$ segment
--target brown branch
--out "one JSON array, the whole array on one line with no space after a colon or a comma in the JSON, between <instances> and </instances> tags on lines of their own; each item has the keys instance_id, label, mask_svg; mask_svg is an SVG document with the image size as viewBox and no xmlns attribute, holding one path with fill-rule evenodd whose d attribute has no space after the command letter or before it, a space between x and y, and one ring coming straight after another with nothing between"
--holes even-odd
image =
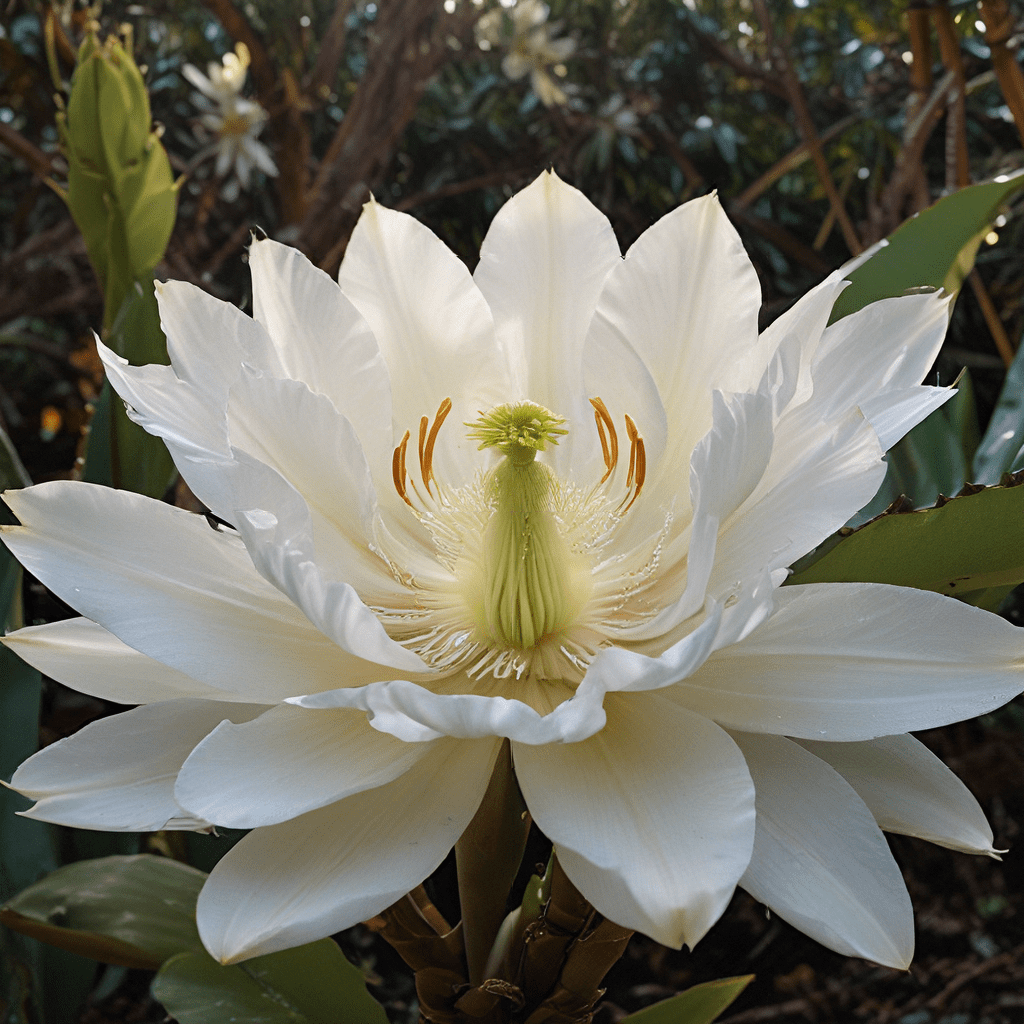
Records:
<instances>
[{"instance_id":1,"label":"brown branch","mask_svg":"<svg viewBox=\"0 0 1024 1024\"><path fill-rule=\"evenodd\" d=\"M772 65L785 83L788 97L795 114L799 132L803 140L808 146L820 180L836 217L847 246L852 254L856 255L863 251L863 247L838 192L825 156L798 77L784 45L776 37L771 15L764 0L752 0L756 14L764 29L772 56Z\"/></svg>"},{"instance_id":2,"label":"brown branch","mask_svg":"<svg viewBox=\"0 0 1024 1024\"><path fill-rule=\"evenodd\" d=\"M943 66L954 75L953 84L948 93L946 153L946 189L958 189L970 184L969 156L966 135L965 76L956 27L947 0L936 0L932 9Z\"/></svg>"},{"instance_id":3,"label":"brown branch","mask_svg":"<svg viewBox=\"0 0 1024 1024\"><path fill-rule=\"evenodd\" d=\"M668 153L682 172L686 182L685 194L687 198L702 190L707 183L697 167L682 149L671 132L659 117L648 117L648 122L661 140Z\"/></svg>"},{"instance_id":4,"label":"brown branch","mask_svg":"<svg viewBox=\"0 0 1024 1024\"><path fill-rule=\"evenodd\" d=\"M728 210L736 219L746 224L773 244L781 251L815 273L826 276L833 268L821 255L812 248L803 243L778 223L755 215L746 209L734 209L731 205Z\"/></svg>"},{"instance_id":5,"label":"brown branch","mask_svg":"<svg viewBox=\"0 0 1024 1024\"><path fill-rule=\"evenodd\" d=\"M463 35L468 43L473 12L459 8L460 13L449 16L435 0L379 0L377 17L371 27L366 69L344 117L321 162L308 195L308 203L297 234L297 244L326 271L335 271L361 205L387 166L431 78L454 54L446 40Z\"/></svg>"},{"instance_id":6,"label":"brown branch","mask_svg":"<svg viewBox=\"0 0 1024 1024\"><path fill-rule=\"evenodd\" d=\"M972 289L977 300L1001 358L1007 369L1012 364L1014 357L1014 350L993 302L977 269L975 267L968 276Z\"/></svg>"},{"instance_id":7,"label":"brown branch","mask_svg":"<svg viewBox=\"0 0 1024 1024\"><path fill-rule=\"evenodd\" d=\"M321 102L327 99L331 94L343 54L347 35L347 22L353 6L353 0L337 0L331 19L322 39L314 66L303 82L303 92Z\"/></svg>"},{"instance_id":8,"label":"brown branch","mask_svg":"<svg viewBox=\"0 0 1024 1024\"><path fill-rule=\"evenodd\" d=\"M806 142L802 142L761 175L738 196L732 202L732 209L741 209L751 205L776 182L811 157L811 146ZM819 140L821 144L826 144L839 135L860 119L855 115L851 115L834 124L821 134Z\"/></svg>"},{"instance_id":9,"label":"brown branch","mask_svg":"<svg viewBox=\"0 0 1024 1024\"><path fill-rule=\"evenodd\" d=\"M449 183L432 189L419 192L403 198L393 205L393 209L404 212L436 199L448 198L477 190L520 181L529 173L529 169L513 168L507 170L495 171L471 178Z\"/></svg>"},{"instance_id":10,"label":"brown branch","mask_svg":"<svg viewBox=\"0 0 1024 1024\"><path fill-rule=\"evenodd\" d=\"M1023 144L1024 140L1024 74L1008 44L1014 28L1013 19L1006 0L980 0L981 14L986 27L985 38L991 50L992 61L1004 99L1012 114Z\"/></svg>"},{"instance_id":11,"label":"brown branch","mask_svg":"<svg viewBox=\"0 0 1024 1024\"><path fill-rule=\"evenodd\" d=\"M788 92L784 84L777 79L771 69L754 64L713 36L700 29L691 20L690 29L699 40L718 60L732 68L739 75L762 83L766 90L784 99L788 99Z\"/></svg>"},{"instance_id":12,"label":"brown branch","mask_svg":"<svg viewBox=\"0 0 1024 1024\"><path fill-rule=\"evenodd\" d=\"M12 127L4 122L0 122L0 144L10 150L12 154L21 158L29 167L33 174L40 178L47 178L53 172L53 158L22 135Z\"/></svg>"}]
</instances>

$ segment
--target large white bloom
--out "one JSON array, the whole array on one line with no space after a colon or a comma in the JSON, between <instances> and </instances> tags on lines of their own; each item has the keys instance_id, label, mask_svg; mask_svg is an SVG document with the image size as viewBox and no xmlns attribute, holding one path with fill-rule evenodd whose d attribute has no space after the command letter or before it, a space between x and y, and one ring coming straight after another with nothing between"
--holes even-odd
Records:
<instances>
[{"instance_id":1,"label":"large white bloom","mask_svg":"<svg viewBox=\"0 0 1024 1024\"><path fill-rule=\"evenodd\" d=\"M22 523L4 536L23 564L85 617L20 631L6 640L26 661L82 691L142 707L98 722L30 758L12 780L40 819L102 829L198 828L208 823L253 830L214 868L197 905L201 935L212 953L228 962L314 939L373 915L416 885L441 862L476 811L504 737L527 805L577 887L605 917L673 945L699 941L739 886L831 948L899 966L910 961L913 929L908 896L880 828L920 836L957 849L991 853L992 834L969 792L909 733L992 710L1021 690L1022 635L1000 618L934 594L876 585L779 586L789 566L870 499L884 474L882 452L947 396L919 384L944 336L949 300L936 294L886 300L825 327L842 280L830 277L758 337L757 278L716 198L697 199L660 220L621 258L609 222L578 192L546 173L495 217L474 275L431 232L409 217L369 203L351 239L337 285L293 250L268 240L252 244L253 318L183 282L157 290L173 366L131 367L104 350L109 377L140 423L166 440L186 481L230 529L144 497L80 483L52 482L6 496Z\"/></svg>"}]
</instances>

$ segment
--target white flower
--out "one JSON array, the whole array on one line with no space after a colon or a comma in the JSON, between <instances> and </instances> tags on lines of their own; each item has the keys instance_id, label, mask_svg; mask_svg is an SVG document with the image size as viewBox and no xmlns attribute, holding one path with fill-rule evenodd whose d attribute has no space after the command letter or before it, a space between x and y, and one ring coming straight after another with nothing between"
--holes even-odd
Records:
<instances>
[{"instance_id":1,"label":"white flower","mask_svg":"<svg viewBox=\"0 0 1024 1024\"><path fill-rule=\"evenodd\" d=\"M269 176L276 176L278 171L270 152L258 139L268 119L267 111L257 102L241 95L250 61L248 48L240 42L235 51L224 54L221 65L212 61L208 66L208 77L191 64L185 64L182 70L187 80L214 104L206 103L200 123L217 136L217 142L209 151L217 154L215 170L218 176L223 176L233 168L240 184L247 188L254 166Z\"/></svg>"},{"instance_id":2,"label":"white flower","mask_svg":"<svg viewBox=\"0 0 1024 1024\"><path fill-rule=\"evenodd\" d=\"M551 38L558 26L548 23L549 7L540 0L519 0L510 7L502 6L486 13L477 21L476 30L477 41L486 47L499 46L509 50L501 63L505 76L514 81L530 75L532 89L546 106L566 103L567 95L548 72L553 68L556 74L562 75L566 73L563 63L575 51L575 42L571 37Z\"/></svg>"},{"instance_id":3,"label":"white flower","mask_svg":"<svg viewBox=\"0 0 1024 1024\"><path fill-rule=\"evenodd\" d=\"M370 202L351 238L337 285L297 252L269 240L252 244L254 318L184 282L157 289L173 366L132 367L104 348L108 375L140 424L165 439L190 487L230 528L134 494L73 482L51 482L6 496L22 523L3 537L29 570L86 617L18 631L5 642L48 675L102 698L143 705L43 749L18 770L12 784L38 801L30 815L80 827L138 830L219 825L253 830L214 869L197 904L200 933L213 955L230 962L321 937L378 913L440 864L476 811L505 737L527 805L573 882L604 916L672 945L699 941L739 886L832 949L906 966L914 944L910 900L879 828L992 854L992 835L976 802L910 732L989 711L1021 691L1022 634L998 617L931 593L860 583L779 588L788 565L834 531L875 493L885 471L881 453L949 394L919 385L944 337L949 299L935 294L885 300L825 327L843 280L832 275L758 337L759 285L738 238L714 197L699 198L661 219L621 259L609 222L578 192L547 172L499 211L474 274L416 220Z\"/></svg>"}]
</instances>

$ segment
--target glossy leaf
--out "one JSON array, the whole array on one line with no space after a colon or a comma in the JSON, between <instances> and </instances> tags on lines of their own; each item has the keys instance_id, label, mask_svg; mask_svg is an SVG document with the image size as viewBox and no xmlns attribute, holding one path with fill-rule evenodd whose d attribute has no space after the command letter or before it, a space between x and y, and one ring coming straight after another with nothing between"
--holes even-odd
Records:
<instances>
[{"instance_id":1,"label":"glossy leaf","mask_svg":"<svg viewBox=\"0 0 1024 1024\"><path fill-rule=\"evenodd\" d=\"M349 962L333 940L324 940L239 963L223 967L205 953L184 953L167 961L153 982L153 995L180 1024L207 1024L214 1019L242 1024L387 1024L383 1009L367 991L364 974Z\"/></svg>"},{"instance_id":2,"label":"glossy leaf","mask_svg":"<svg viewBox=\"0 0 1024 1024\"><path fill-rule=\"evenodd\" d=\"M728 1008L753 979L753 974L728 978L718 979L695 986L670 998L654 1004L624 1018L621 1024L709 1024Z\"/></svg>"},{"instance_id":3,"label":"glossy leaf","mask_svg":"<svg viewBox=\"0 0 1024 1024\"><path fill-rule=\"evenodd\" d=\"M998 483L1003 473L1018 468L1018 463L1024 463L1024 336L1022 336L1013 362L1009 368L997 403L975 454L972 469L972 482L987 484Z\"/></svg>"},{"instance_id":4,"label":"glossy leaf","mask_svg":"<svg viewBox=\"0 0 1024 1024\"><path fill-rule=\"evenodd\" d=\"M831 320L835 321L881 298L902 295L909 289L923 287L943 288L950 293L956 292L971 269L982 238L1003 205L1017 192L1024 188L1024 172L1008 178L967 187L945 197L904 223L889 236L888 244L849 275L850 285L840 296L834 307Z\"/></svg>"},{"instance_id":5,"label":"glossy leaf","mask_svg":"<svg viewBox=\"0 0 1024 1024\"><path fill-rule=\"evenodd\" d=\"M50 944L103 962L132 967L153 969L179 952L203 950L195 924L195 902L206 875L174 860L148 855L135 855L82 861L59 868L9 901L0 911L0 921L14 930Z\"/></svg>"},{"instance_id":6,"label":"glossy leaf","mask_svg":"<svg viewBox=\"0 0 1024 1024\"><path fill-rule=\"evenodd\" d=\"M1024 486L994 487L952 499L941 507L883 516L844 537L816 561L791 576L788 583L847 582L873 582L913 587L953 596L989 588L1010 586L1024 581Z\"/></svg>"}]
</instances>

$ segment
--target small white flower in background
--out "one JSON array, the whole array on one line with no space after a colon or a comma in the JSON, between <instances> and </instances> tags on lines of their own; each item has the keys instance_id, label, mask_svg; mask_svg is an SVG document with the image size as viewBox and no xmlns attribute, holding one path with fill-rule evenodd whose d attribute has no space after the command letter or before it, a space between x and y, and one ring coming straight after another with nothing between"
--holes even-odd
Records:
<instances>
[{"instance_id":1,"label":"small white flower in background","mask_svg":"<svg viewBox=\"0 0 1024 1024\"><path fill-rule=\"evenodd\" d=\"M227 963L316 939L373 916L420 883L445 857L477 810L505 740L528 808L572 881L602 915L672 946L699 941L740 885L782 917L834 949L902 968L913 955L912 905L881 829L992 855L992 833L971 794L910 732L990 711L1023 689L1024 634L997 616L932 593L865 583L780 587L791 563L831 534L874 495L886 471L882 453L950 395L919 384L943 341L950 301L938 293L886 299L826 327L843 279L834 273L758 336L759 281L717 199L699 198L662 218L621 258L609 221L578 192L547 172L499 210L473 273L415 219L369 202L352 236L336 284L296 251L269 240L252 243L253 318L184 282L157 288L172 366L131 366L101 346L109 377L139 423L166 441L187 484L229 528L139 495L78 482L50 482L5 496L22 523L2 535L26 568L85 617L21 630L4 641L42 672L92 695L141 707L94 723L29 758L11 780L42 820L115 831L222 826L252 830L215 866L198 901L198 928L210 952Z\"/></svg>"},{"instance_id":2,"label":"small white flower in background","mask_svg":"<svg viewBox=\"0 0 1024 1024\"><path fill-rule=\"evenodd\" d=\"M220 64L214 62L208 63L208 75L204 75L193 65L185 64L181 72L198 91L205 111L200 119L202 125L217 137L217 141L207 152L216 153L216 175L223 176L233 169L241 187L248 187L253 167L270 176L276 176L278 171L270 152L258 139L268 119L266 111L258 102L241 96L250 62L247 46L238 42L235 52L225 54Z\"/></svg>"},{"instance_id":3,"label":"small white flower in background","mask_svg":"<svg viewBox=\"0 0 1024 1024\"><path fill-rule=\"evenodd\" d=\"M482 15L475 26L478 43L486 48L501 47L508 51L502 62L502 68L507 77L514 81L530 75L532 89L546 106L565 103L568 97L549 72L565 75L564 61L575 51L575 42L571 37L552 38L552 33L559 27L548 23L549 7L540 0L519 0L510 6L505 4Z\"/></svg>"}]
</instances>

